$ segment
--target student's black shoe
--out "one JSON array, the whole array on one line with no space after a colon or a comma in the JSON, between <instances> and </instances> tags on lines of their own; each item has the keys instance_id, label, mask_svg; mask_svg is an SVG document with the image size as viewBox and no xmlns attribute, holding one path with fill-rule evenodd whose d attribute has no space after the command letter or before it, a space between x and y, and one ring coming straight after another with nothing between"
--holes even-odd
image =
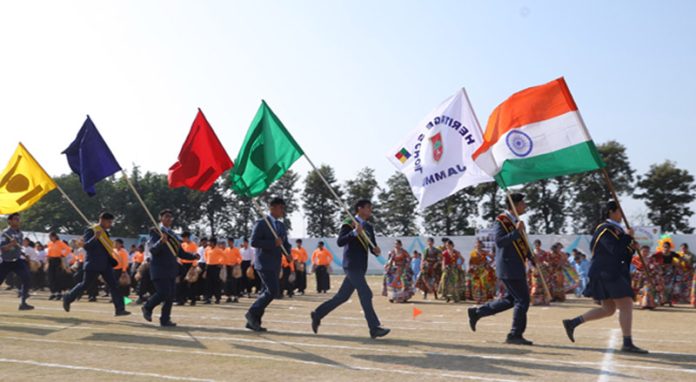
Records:
<instances>
[{"instance_id":1,"label":"student's black shoe","mask_svg":"<svg viewBox=\"0 0 696 382\"><path fill-rule=\"evenodd\" d=\"M318 317L316 312L314 311L313 310L310 314L311 320L311 327L314 334L318 334L318 329L320 325L321 321Z\"/></svg>"},{"instance_id":2,"label":"student's black shoe","mask_svg":"<svg viewBox=\"0 0 696 382\"><path fill-rule=\"evenodd\" d=\"M472 331L475 332L476 330L476 326L477 322L480 318L477 313L477 308L475 307L469 307L468 310L469 325Z\"/></svg>"},{"instance_id":3,"label":"student's black shoe","mask_svg":"<svg viewBox=\"0 0 696 382\"><path fill-rule=\"evenodd\" d=\"M205 301L202 303L207 305L212 303L213 302L209 299L205 299L207 300L203 300Z\"/></svg>"},{"instance_id":4,"label":"student's black shoe","mask_svg":"<svg viewBox=\"0 0 696 382\"><path fill-rule=\"evenodd\" d=\"M215 304L220 304L220 299L216 299L215 302Z\"/></svg>"},{"instance_id":5,"label":"student's black shoe","mask_svg":"<svg viewBox=\"0 0 696 382\"><path fill-rule=\"evenodd\" d=\"M160 323L160 326L163 327L176 327L177 325L176 323L171 321L166 321L168 322L164 322Z\"/></svg>"},{"instance_id":6,"label":"student's black shoe","mask_svg":"<svg viewBox=\"0 0 696 382\"><path fill-rule=\"evenodd\" d=\"M20 304L18 310L23 311L29 310L33 310L34 308L34 306L30 305L25 302Z\"/></svg>"},{"instance_id":7,"label":"student's black shoe","mask_svg":"<svg viewBox=\"0 0 696 382\"><path fill-rule=\"evenodd\" d=\"M88 302L97 302L97 297L95 296L91 296L93 297L89 297Z\"/></svg>"},{"instance_id":8,"label":"student's black shoe","mask_svg":"<svg viewBox=\"0 0 696 382\"><path fill-rule=\"evenodd\" d=\"M71 304L66 295L63 299L63 307L66 312L70 312L70 306Z\"/></svg>"},{"instance_id":9,"label":"student's black shoe","mask_svg":"<svg viewBox=\"0 0 696 382\"><path fill-rule=\"evenodd\" d=\"M131 315L131 312L124 309L125 310L120 310L115 312L115 316L126 316Z\"/></svg>"},{"instance_id":10,"label":"student's black shoe","mask_svg":"<svg viewBox=\"0 0 696 382\"><path fill-rule=\"evenodd\" d=\"M574 334L575 326L573 326L572 321L573 320L567 319L566 320L562 320L563 325L565 329L567 335L571 342L575 343Z\"/></svg>"},{"instance_id":11,"label":"student's black shoe","mask_svg":"<svg viewBox=\"0 0 696 382\"><path fill-rule=\"evenodd\" d=\"M149 322L152 322L152 311L149 310L145 307L147 306L142 306L141 309L142 314L144 319Z\"/></svg>"},{"instance_id":12,"label":"student's black shoe","mask_svg":"<svg viewBox=\"0 0 696 382\"><path fill-rule=\"evenodd\" d=\"M52 294L49 296L49 300L54 300L56 299L56 295Z\"/></svg>"},{"instance_id":13,"label":"student's black shoe","mask_svg":"<svg viewBox=\"0 0 696 382\"><path fill-rule=\"evenodd\" d=\"M381 327L376 327L378 328L372 329L370 331L370 337L373 339L383 337L390 333L390 329L385 328Z\"/></svg>"},{"instance_id":14,"label":"student's black shoe","mask_svg":"<svg viewBox=\"0 0 696 382\"><path fill-rule=\"evenodd\" d=\"M232 297L227 297L226 302L227 303L232 303L233 301Z\"/></svg>"},{"instance_id":15,"label":"student's black shoe","mask_svg":"<svg viewBox=\"0 0 696 382\"><path fill-rule=\"evenodd\" d=\"M634 345L630 345L628 346L624 346L621 348L621 352L627 353L640 354L646 354L650 353L646 350L638 347Z\"/></svg>"},{"instance_id":16,"label":"student's black shoe","mask_svg":"<svg viewBox=\"0 0 696 382\"><path fill-rule=\"evenodd\" d=\"M524 345L528 346L533 345L533 342L525 339L523 336L519 335L514 336L509 334L505 342L507 344L520 345Z\"/></svg>"},{"instance_id":17,"label":"student's black shoe","mask_svg":"<svg viewBox=\"0 0 696 382\"><path fill-rule=\"evenodd\" d=\"M255 317L249 312L248 311L245 315L246 321L247 319L246 328L256 332L260 332L263 331L259 319Z\"/></svg>"}]
</instances>

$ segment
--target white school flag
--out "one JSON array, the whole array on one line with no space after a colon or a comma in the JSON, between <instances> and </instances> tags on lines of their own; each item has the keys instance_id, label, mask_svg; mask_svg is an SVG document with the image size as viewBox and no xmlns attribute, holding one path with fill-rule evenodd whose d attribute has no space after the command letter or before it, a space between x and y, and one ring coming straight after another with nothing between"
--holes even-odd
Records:
<instances>
[{"instance_id":1,"label":"white school flag","mask_svg":"<svg viewBox=\"0 0 696 382\"><path fill-rule=\"evenodd\" d=\"M388 160L401 172L406 176L421 210L467 187L494 180L479 168L472 159L472 155L483 142L481 129L472 108L465 90L462 89L434 109L403 141L387 154Z\"/></svg>"}]
</instances>

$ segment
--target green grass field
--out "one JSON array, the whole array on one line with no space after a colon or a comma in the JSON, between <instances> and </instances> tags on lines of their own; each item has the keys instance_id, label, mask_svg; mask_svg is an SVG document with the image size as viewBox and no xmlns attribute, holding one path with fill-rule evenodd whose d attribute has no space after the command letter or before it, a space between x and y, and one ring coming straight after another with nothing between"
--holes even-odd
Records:
<instances>
[{"instance_id":1,"label":"green grass field","mask_svg":"<svg viewBox=\"0 0 696 382\"><path fill-rule=\"evenodd\" d=\"M684 306L653 311L635 311L634 336L636 344L650 350L651 354L643 356L626 355L613 351L621 345L621 336L616 318L586 324L578 329L575 344L568 342L560 322L562 318L575 316L593 305L589 300L572 298L566 303L530 308L527 337L536 343L530 348L502 344L511 320L511 312L481 320L476 333L469 331L466 313L469 303L451 304L414 297L413 303L391 304L379 294L381 278L369 279L376 295L374 301L381 321L393 331L387 338L371 340L356 297L324 319L318 336L311 333L309 312L330 295L310 295L274 301L262 321L270 332L258 334L244 330L244 313L253 300L245 298L238 304L207 305L174 307L173 318L180 327L165 330L142 319L139 306L128 306L134 315L123 318L113 317L113 307L103 298L98 303L75 302L70 313L64 312L59 302L48 301L46 292L37 294L29 300L37 309L29 312L18 312L15 291L0 292L0 381L36 381L40 378L58 381L180 380L185 381L412 381L463 380L486 381L696 381L696 309ZM412 316L413 306L424 312L414 320ZM332 277L334 291L341 277Z\"/></svg>"}]
</instances>

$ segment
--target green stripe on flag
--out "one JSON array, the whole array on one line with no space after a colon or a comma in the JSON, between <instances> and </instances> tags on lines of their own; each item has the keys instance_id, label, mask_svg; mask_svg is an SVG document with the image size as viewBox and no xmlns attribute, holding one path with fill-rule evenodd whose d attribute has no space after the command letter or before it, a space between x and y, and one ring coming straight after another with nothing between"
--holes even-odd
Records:
<instances>
[{"instance_id":1,"label":"green stripe on flag","mask_svg":"<svg viewBox=\"0 0 696 382\"><path fill-rule=\"evenodd\" d=\"M495 177L496 182L503 188L549 178L595 170L605 167L593 141L587 141L549 153L522 159L506 160L500 171Z\"/></svg>"}]
</instances>

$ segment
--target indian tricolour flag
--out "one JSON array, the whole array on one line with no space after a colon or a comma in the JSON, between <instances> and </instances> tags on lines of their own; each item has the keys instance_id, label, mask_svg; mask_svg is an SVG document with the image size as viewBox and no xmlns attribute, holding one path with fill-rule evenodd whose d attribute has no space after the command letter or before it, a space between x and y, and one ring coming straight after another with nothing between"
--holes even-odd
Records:
<instances>
[{"instance_id":1,"label":"indian tricolour flag","mask_svg":"<svg viewBox=\"0 0 696 382\"><path fill-rule=\"evenodd\" d=\"M529 88L514 94L496 108L489 118L482 144L472 156L477 165L496 180L499 185L504 188L537 180L600 169L605 166L585 126L563 77L546 84Z\"/></svg>"}]
</instances>

